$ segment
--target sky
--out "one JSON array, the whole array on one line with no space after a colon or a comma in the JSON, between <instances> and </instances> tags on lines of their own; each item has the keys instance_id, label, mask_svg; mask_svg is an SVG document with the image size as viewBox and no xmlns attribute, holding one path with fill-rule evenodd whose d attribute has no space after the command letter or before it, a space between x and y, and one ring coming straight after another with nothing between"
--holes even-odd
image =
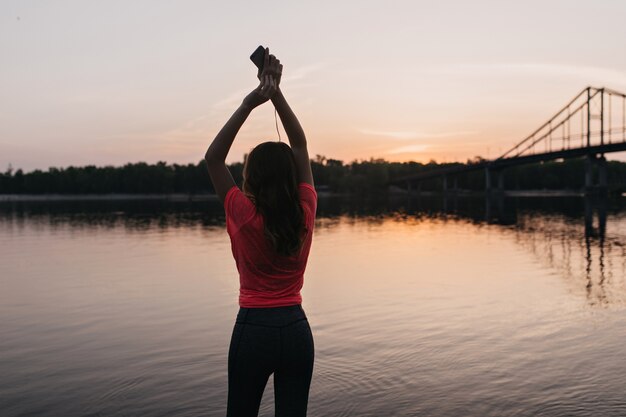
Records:
<instances>
[{"instance_id":1,"label":"sky","mask_svg":"<svg viewBox=\"0 0 626 417\"><path fill-rule=\"evenodd\" d=\"M305 130L311 159L318 155L345 161L380 158L390 161L452 162L480 156L491 159L500 155L536 129L588 84L626 92L626 57L624 53L626 2L618 0L580 1L365 1L165 1L161 0L55 1L0 0L0 172L10 167L27 170L86 165L121 165L130 162L198 163L213 139L246 94L257 86L256 69L248 57L259 44L269 47L284 65L281 88ZM254 110L234 141L226 163L239 162L258 142L278 140L271 101ZM624 153L607 155L609 159L626 160Z\"/></svg>"}]
</instances>

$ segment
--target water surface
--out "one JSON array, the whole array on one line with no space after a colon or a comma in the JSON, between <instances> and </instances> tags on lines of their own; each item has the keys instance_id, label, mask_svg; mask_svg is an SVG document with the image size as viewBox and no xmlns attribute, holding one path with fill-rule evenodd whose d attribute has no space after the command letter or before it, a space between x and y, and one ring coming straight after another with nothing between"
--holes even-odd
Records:
<instances>
[{"instance_id":1,"label":"water surface","mask_svg":"<svg viewBox=\"0 0 626 417\"><path fill-rule=\"evenodd\" d=\"M578 199L511 199L487 204L483 199L436 199L373 201L320 199L315 234L305 278L303 304L315 336L316 358L309 405L309 416L621 416L626 415L626 362L622 351L626 335L626 215L623 201L600 203ZM62 202L5 204L0 207L0 406L2 416L172 416L225 416L228 345L237 309L238 280L219 203ZM273 415L271 378L260 409L262 417Z\"/></svg>"}]
</instances>

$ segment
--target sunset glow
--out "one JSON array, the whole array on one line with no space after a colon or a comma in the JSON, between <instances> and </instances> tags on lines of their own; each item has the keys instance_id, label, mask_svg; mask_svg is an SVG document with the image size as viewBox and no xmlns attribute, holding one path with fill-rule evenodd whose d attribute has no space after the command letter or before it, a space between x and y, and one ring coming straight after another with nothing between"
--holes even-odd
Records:
<instances>
[{"instance_id":1,"label":"sunset glow","mask_svg":"<svg viewBox=\"0 0 626 417\"><path fill-rule=\"evenodd\" d=\"M281 88L306 129L311 158L318 154L348 162L357 159L383 158L389 161L465 161L478 155L487 158L497 157L535 129L588 84L626 92L626 56L621 52L626 34L626 3L611 1L588 2L554 1L501 2L481 0L474 2L359 1L335 2L185 2L147 1L90 3L69 1L31 3L10 0L0 6L0 121L0 172L10 166L27 170L74 165L118 165L136 161L181 163L198 162L216 133L243 98L257 83L250 53L262 43L285 64ZM261 140L277 140L272 104L266 104L251 114L232 147L227 162L236 162ZM625 154L610 154L609 159L626 159Z\"/></svg>"}]
</instances>

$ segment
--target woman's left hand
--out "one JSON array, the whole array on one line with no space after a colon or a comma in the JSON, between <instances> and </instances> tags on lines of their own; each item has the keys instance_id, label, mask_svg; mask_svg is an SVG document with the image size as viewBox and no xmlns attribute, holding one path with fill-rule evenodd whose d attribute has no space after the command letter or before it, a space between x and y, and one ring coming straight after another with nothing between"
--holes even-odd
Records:
<instances>
[{"instance_id":1,"label":"woman's left hand","mask_svg":"<svg viewBox=\"0 0 626 417\"><path fill-rule=\"evenodd\" d=\"M252 109L262 104L271 99L274 94L276 93L278 85L274 76L270 74L264 74L260 80L260 85L245 97L242 104L251 108Z\"/></svg>"},{"instance_id":2,"label":"woman's left hand","mask_svg":"<svg viewBox=\"0 0 626 417\"><path fill-rule=\"evenodd\" d=\"M277 88L279 88L282 72L283 66L280 62L274 55L269 53L269 46L265 50L263 70L258 72L257 77L260 81L262 76L267 75L273 75L276 81Z\"/></svg>"}]
</instances>

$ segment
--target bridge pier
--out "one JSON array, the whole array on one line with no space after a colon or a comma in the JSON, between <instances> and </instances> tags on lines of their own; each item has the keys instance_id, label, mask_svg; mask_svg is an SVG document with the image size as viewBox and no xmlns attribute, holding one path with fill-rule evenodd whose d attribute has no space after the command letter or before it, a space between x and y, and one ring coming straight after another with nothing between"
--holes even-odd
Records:
<instances>
[{"instance_id":1,"label":"bridge pier","mask_svg":"<svg viewBox=\"0 0 626 417\"><path fill-rule=\"evenodd\" d=\"M606 159L603 154L601 157L597 159L598 169L598 186L603 189L606 189L608 185L607 176L607 163Z\"/></svg>"},{"instance_id":2,"label":"bridge pier","mask_svg":"<svg viewBox=\"0 0 626 417\"><path fill-rule=\"evenodd\" d=\"M585 162L585 193L589 194L597 190L601 194L606 194L608 187L608 181L607 162L605 156L596 157L593 155L587 155ZM598 171L597 180L597 184L594 180L594 166L597 166Z\"/></svg>"},{"instance_id":3,"label":"bridge pier","mask_svg":"<svg viewBox=\"0 0 626 417\"><path fill-rule=\"evenodd\" d=\"M447 175L443 175L443 190L444 194L447 193L448 186L447 181Z\"/></svg>"},{"instance_id":4,"label":"bridge pier","mask_svg":"<svg viewBox=\"0 0 626 417\"><path fill-rule=\"evenodd\" d=\"M496 191L501 194L504 190L504 177L502 169L493 169L485 166L485 191L488 193L492 192L492 175L495 176L496 186Z\"/></svg>"}]
</instances>

